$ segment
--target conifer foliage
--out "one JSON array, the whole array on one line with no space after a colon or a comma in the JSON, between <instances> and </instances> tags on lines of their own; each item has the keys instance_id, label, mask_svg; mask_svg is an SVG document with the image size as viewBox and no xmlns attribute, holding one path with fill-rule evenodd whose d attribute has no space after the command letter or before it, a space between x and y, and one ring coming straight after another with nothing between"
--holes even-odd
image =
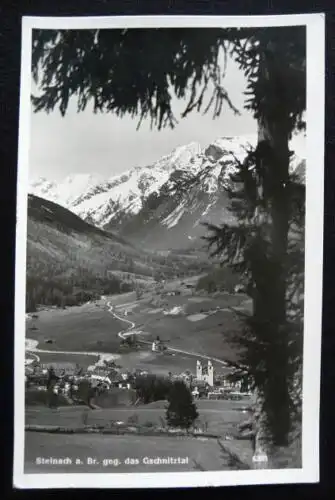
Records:
<instances>
[{"instance_id":1,"label":"conifer foliage","mask_svg":"<svg viewBox=\"0 0 335 500\"><path fill-rule=\"evenodd\" d=\"M237 173L232 176L232 186L229 190L231 209L237 222L233 227L225 224L220 227L208 226L211 233L208 239L210 246L214 247L214 254L222 255L223 260L244 276L253 305L253 315L244 317L245 331L239 341L245 347L243 360L261 400L270 441L275 445L286 445L293 423L293 419L299 407L296 396L297 379L302 364L302 308L304 253L304 220L305 188L290 172L290 160L289 141L296 130L304 128L303 115L305 100L304 68L305 64L303 38L296 38L296 45L292 44L295 37L284 39L275 32L265 31L260 38L252 38L242 46L238 41L234 49L242 69L249 78L247 107L251 108L258 123L258 144L254 150L250 149L244 162L240 163L236 159Z\"/></svg>"},{"instance_id":2,"label":"conifer foliage","mask_svg":"<svg viewBox=\"0 0 335 500\"><path fill-rule=\"evenodd\" d=\"M172 427L180 427L188 430L198 417L198 413L190 391L183 381L175 381L170 390L168 398L168 405L166 413L166 419L168 424Z\"/></svg>"}]
</instances>

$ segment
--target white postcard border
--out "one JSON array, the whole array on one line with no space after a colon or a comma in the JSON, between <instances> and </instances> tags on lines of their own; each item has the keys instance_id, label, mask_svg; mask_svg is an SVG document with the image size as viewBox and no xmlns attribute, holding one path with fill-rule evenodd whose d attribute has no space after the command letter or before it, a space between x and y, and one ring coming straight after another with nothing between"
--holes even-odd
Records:
<instances>
[{"instance_id":1,"label":"white postcard border","mask_svg":"<svg viewBox=\"0 0 335 500\"><path fill-rule=\"evenodd\" d=\"M147 16L91 17L24 17L22 21L22 45L19 144L17 188L16 268L15 285L15 362L14 457L13 480L16 488L150 488L295 483L311 483L319 481L319 417L321 349L323 246L324 137L325 14L300 14L298 15L266 16ZM156 473L120 473L40 474L24 474L24 420L25 301L26 268L27 204L30 136L30 112L32 28L50 29L154 28L161 27L245 27L290 26L307 25L307 147L306 192L305 311L304 333L303 410L303 432L302 469L227 471Z\"/></svg>"}]
</instances>

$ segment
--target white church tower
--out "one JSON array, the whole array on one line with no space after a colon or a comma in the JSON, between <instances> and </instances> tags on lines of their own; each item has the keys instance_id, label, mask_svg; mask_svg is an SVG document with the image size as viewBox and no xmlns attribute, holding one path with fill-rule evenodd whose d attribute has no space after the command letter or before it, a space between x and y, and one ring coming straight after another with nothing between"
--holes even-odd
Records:
<instances>
[{"instance_id":1,"label":"white church tower","mask_svg":"<svg viewBox=\"0 0 335 500\"><path fill-rule=\"evenodd\" d=\"M209 386L213 387L214 385L214 368L211 362L212 361L208 361L207 369L203 370L203 368L202 363L198 360L197 359L196 370L196 379L200 381L205 381Z\"/></svg>"},{"instance_id":2,"label":"white church tower","mask_svg":"<svg viewBox=\"0 0 335 500\"><path fill-rule=\"evenodd\" d=\"M211 362L212 361L208 361L208 369L207 382L212 388L214 385L214 368Z\"/></svg>"},{"instance_id":3,"label":"white church tower","mask_svg":"<svg viewBox=\"0 0 335 500\"><path fill-rule=\"evenodd\" d=\"M202 365L200 361L198 360L197 359L196 368L196 379L198 380L202 380Z\"/></svg>"}]
</instances>

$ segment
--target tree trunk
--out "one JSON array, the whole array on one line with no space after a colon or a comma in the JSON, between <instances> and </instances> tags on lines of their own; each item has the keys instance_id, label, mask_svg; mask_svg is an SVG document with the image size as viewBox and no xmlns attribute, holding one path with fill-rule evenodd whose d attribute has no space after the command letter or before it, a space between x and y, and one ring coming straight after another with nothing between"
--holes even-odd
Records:
<instances>
[{"instance_id":1,"label":"tree trunk","mask_svg":"<svg viewBox=\"0 0 335 500\"><path fill-rule=\"evenodd\" d=\"M264 48L263 56L260 62L260 81L265 97L265 102L258 120L257 170L259 177L259 192L260 208L257 214L259 232L253 272L255 284L255 294L253 300L253 313L256 335L263 348L263 367L256 382L259 392L259 402L261 413L255 447L262 448L266 439L269 445L286 445L290 428L290 405L288 371L288 337L286 319L286 262L288 246L289 212L289 202L287 194L287 187L289 180L289 124L287 110L280 91L284 76L283 61L278 62L274 56L276 49L274 45L269 49L269 42Z\"/></svg>"},{"instance_id":2,"label":"tree trunk","mask_svg":"<svg viewBox=\"0 0 335 500\"><path fill-rule=\"evenodd\" d=\"M264 405L264 398L256 390L256 402L254 416L254 428L255 432L254 445L253 465L255 469L262 468L268 468L269 464L268 460L270 452L269 442L267 430L267 416L263 409ZM267 460L265 461L256 461L258 457L265 456Z\"/></svg>"}]
</instances>

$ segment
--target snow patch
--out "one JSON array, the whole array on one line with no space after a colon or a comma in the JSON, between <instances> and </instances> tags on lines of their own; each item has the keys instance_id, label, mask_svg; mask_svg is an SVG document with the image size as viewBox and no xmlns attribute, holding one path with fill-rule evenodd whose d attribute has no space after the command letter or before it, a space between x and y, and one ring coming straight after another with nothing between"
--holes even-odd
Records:
<instances>
[{"instance_id":1,"label":"snow patch","mask_svg":"<svg viewBox=\"0 0 335 500\"><path fill-rule=\"evenodd\" d=\"M200 321L208 317L207 316L207 315L202 313L198 313L196 314L195 314L187 316L187 319L192 322L195 322Z\"/></svg>"},{"instance_id":2,"label":"snow patch","mask_svg":"<svg viewBox=\"0 0 335 500\"><path fill-rule=\"evenodd\" d=\"M169 229L177 225L179 221L183 215L185 211L185 203L182 203L171 212L162 222L162 224L168 227Z\"/></svg>"},{"instance_id":3,"label":"snow patch","mask_svg":"<svg viewBox=\"0 0 335 500\"><path fill-rule=\"evenodd\" d=\"M215 202L213 203L209 203L204 211L201 216L203 217L207 215L209 212L211 208L215 203Z\"/></svg>"},{"instance_id":4,"label":"snow patch","mask_svg":"<svg viewBox=\"0 0 335 500\"><path fill-rule=\"evenodd\" d=\"M181 306L176 306L171 309L167 311L164 311L164 315L171 315L173 316L178 315L183 313L184 308Z\"/></svg>"}]
</instances>

